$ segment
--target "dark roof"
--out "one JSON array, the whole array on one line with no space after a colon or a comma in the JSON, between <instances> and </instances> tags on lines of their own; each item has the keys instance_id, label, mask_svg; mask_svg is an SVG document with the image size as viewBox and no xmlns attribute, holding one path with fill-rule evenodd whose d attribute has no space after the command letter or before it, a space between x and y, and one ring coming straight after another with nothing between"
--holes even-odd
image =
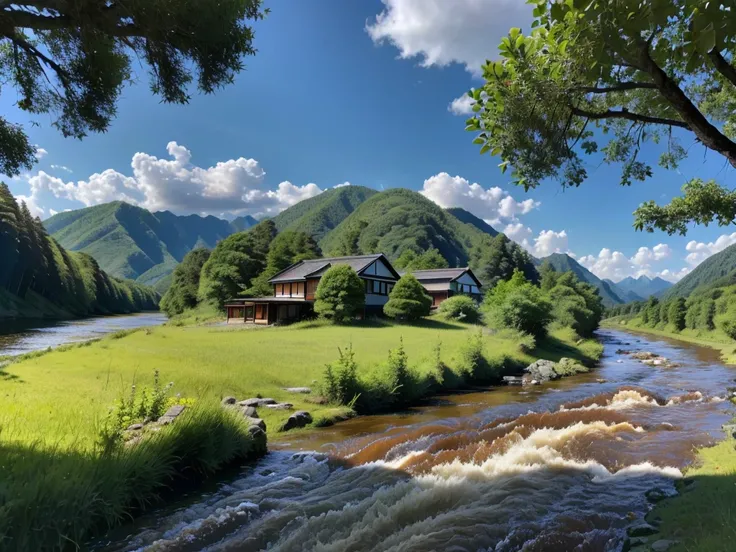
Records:
<instances>
[{"instance_id":1,"label":"dark roof","mask_svg":"<svg viewBox=\"0 0 736 552\"><path fill-rule=\"evenodd\" d=\"M386 264L394 273L398 279L398 275L383 254L374 254L370 255L351 256L324 258L301 261L289 267L277 274L268 281L272 283L301 281L309 277L315 277L320 276L330 267L336 265L347 265L351 267L359 274L375 261L382 258Z\"/></svg>"},{"instance_id":2,"label":"dark roof","mask_svg":"<svg viewBox=\"0 0 736 552\"><path fill-rule=\"evenodd\" d=\"M241 307L245 304L252 303L270 303L293 304L305 304L303 303L311 304L313 301L301 298L283 297L261 297L257 298L239 298L231 299L226 302L225 306Z\"/></svg>"},{"instance_id":3,"label":"dark roof","mask_svg":"<svg viewBox=\"0 0 736 552\"><path fill-rule=\"evenodd\" d=\"M468 273L476 282L480 286L482 285L470 268L465 267L463 268L458 268L436 269L410 271L420 282L425 281L446 281L450 282L459 279L463 274ZM402 276L408 272L401 272Z\"/></svg>"}]
</instances>

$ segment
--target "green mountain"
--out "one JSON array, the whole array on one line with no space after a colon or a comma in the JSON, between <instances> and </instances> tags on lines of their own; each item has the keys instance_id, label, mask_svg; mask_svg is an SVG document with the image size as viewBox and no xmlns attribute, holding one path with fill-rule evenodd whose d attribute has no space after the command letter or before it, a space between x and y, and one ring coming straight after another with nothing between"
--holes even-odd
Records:
<instances>
[{"instance_id":1,"label":"green mountain","mask_svg":"<svg viewBox=\"0 0 736 552\"><path fill-rule=\"evenodd\" d=\"M664 293L662 297L666 299L674 297L687 297L698 288L715 285L721 280L734 280L734 273L736 273L736 244L728 247L722 251L713 255L705 260L700 264L690 273Z\"/></svg>"},{"instance_id":2,"label":"green mountain","mask_svg":"<svg viewBox=\"0 0 736 552\"><path fill-rule=\"evenodd\" d=\"M542 259L542 262L547 262L558 272L564 272L571 271L581 280L591 284L598 288L601 297L605 306L612 306L626 302L620 297L609 283L599 278L567 254L555 253Z\"/></svg>"},{"instance_id":3,"label":"green mountain","mask_svg":"<svg viewBox=\"0 0 736 552\"><path fill-rule=\"evenodd\" d=\"M467 224L471 224L481 231L492 236L499 234L495 229L483 220L479 218L462 208L447 208L446 211L462 222Z\"/></svg>"},{"instance_id":4,"label":"green mountain","mask_svg":"<svg viewBox=\"0 0 736 552\"><path fill-rule=\"evenodd\" d=\"M464 222L418 193L410 190L397 188L373 194L361 204L333 230L325 235L319 242L325 254L346 254L383 252L393 261L405 250L410 249L419 252L434 248L438 250L451 266L466 266L470 263L473 248L479 245L483 237L493 236L498 233L489 226L487 231L480 230L475 224Z\"/></svg>"},{"instance_id":5,"label":"green mountain","mask_svg":"<svg viewBox=\"0 0 736 552\"><path fill-rule=\"evenodd\" d=\"M615 282L609 279L603 279L603 281L609 285L613 289L617 296L625 302L641 301L645 298L638 294L633 291L625 289L622 287L617 286Z\"/></svg>"},{"instance_id":6,"label":"green mountain","mask_svg":"<svg viewBox=\"0 0 736 552\"><path fill-rule=\"evenodd\" d=\"M167 211L152 213L139 207L118 201L110 203L58 214L46 220L43 226L65 249L87 253L97 261L102 269L112 275L133 280L148 285L154 285L169 274L189 251L197 247L212 248L220 240L237 231L230 223L212 216L202 217L197 215L179 216Z\"/></svg>"},{"instance_id":7,"label":"green mountain","mask_svg":"<svg viewBox=\"0 0 736 552\"><path fill-rule=\"evenodd\" d=\"M238 217L231 221L231 227L237 232L246 230L258 224L258 220L253 217L249 215Z\"/></svg>"},{"instance_id":8,"label":"green mountain","mask_svg":"<svg viewBox=\"0 0 736 552\"><path fill-rule=\"evenodd\" d=\"M272 218L278 231L289 230L296 230L304 232L310 235L316 240L320 240L350 215L354 212L356 208L369 198L379 192L366 187L350 185L325 191L317 196L301 201Z\"/></svg>"}]
</instances>

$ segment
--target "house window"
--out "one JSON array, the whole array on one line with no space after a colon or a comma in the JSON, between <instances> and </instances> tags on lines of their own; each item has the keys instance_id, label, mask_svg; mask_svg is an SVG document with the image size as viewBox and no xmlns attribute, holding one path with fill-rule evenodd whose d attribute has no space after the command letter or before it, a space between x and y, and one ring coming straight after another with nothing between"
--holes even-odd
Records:
<instances>
[{"instance_id":1,"label":"house window","mask_svg":"<svg viewBox=\"0 0 736 552\"><path fill-rule=\"evenodd\" d=\"M374 280L373 283L373 293L379 295L380 295L380 286L381 282Z\"/></svg>"},{"instance_id":2,"label":"house window","mask_svg":"<svg viewBox=\"0 0 736 552\"><path fill-rule=\"evenodd\" d=\"M301 296L305 295L304 294L305 288L305 284L302 282L298 282L300 283L297 283L296 295Z\"/></svg>"}]
</instances>

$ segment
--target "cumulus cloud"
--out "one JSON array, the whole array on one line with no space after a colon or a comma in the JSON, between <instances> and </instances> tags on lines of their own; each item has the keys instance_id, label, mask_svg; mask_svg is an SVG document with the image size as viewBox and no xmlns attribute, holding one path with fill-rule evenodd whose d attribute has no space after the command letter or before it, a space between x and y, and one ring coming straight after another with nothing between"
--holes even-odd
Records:
<instances>
[{"instance_id":1,"label":"cumulus cloud","mask_svg":"<svg viewBox=\"0 0 736 552\"><path fill-rule=\"evenodd\" d=\"M339 188L344 187L351 186L351 183L347 181L333 186L335 188Z\"/></svg>"},{"instance_id":2,"label":"cumulus cloud","mask_svg":"<svg viewBox=\"0 0 736 552\"><path fill-rule=\"evenodd\" d=\"M36 145L36 157L39 161L48 155L48 151L47 150Z\"/></svg>"},{"instance_id":3,"label":"cumulus cloud","mask_svg":"<svg viewBox=\"0 0 736 552\"><path fill-rule=\"evenodd\" d=\"M544 257L556 253L569 253L568 246L568 236L565 230L558 232L551 230L542 230L534 241L531 251L536 257Z\"/></svg>"},{"instance_id":4,"label":"cumulus cloud","mask_svg":"<svg viewBox=\"0 0 736 552\"><path fill-rule=\"evenodd\" d=\"M706 243L693 240L686 245L686 250L690 253L686 256L686 260L693 268L707 258L723 250L731 245L736 244L736 231L735 233L722 235L713 242Z\"/></svg>"},{"instance_id":5,"label":"cumulus cloud","mask_svg":"<svg viewBox=\"0 0 736 552\"><path fill-rule=\"evenodd\" d=\"M448 107L448 111L456 115L469 115L473 113L472 108L475 102L468 94L464 94L451 102Z\"/></svg>"},{"instance_id":6,"label":"cumulus cloud","mask_svg":"<svg viewBox=\"0 0 736 552\"><path fill-rule=\"evenodd\" d=\"M511 27L525 27L532 21L531 7L522 0L410 0L382 0L384 8L373 20L368 22L366 29L374 43L380 44L388 42L399 50L400 57L404 59L419 58L422 67L443 66L453 63L464 65L467 71L477 75L486 59L495 57L501 38L506 35Z\"/></svg>"},{"instance_id":7,"label":"cumulus cloud","mask_svg":"<svg viewBox=\"0 0 736 552\"><path fill-rule=\"evenodd\" d=\"M19 205L24 202L27 206L30 212L33 217L39 217L43 218L45 211L42 207L38 205L36 198L32 196L16 195L15 197L16 201Z\"/></svg>"},{"instance_id":8,"label":"cumulus cloud","mask_svg":"<svg viewBox=\"0 0 736 552\"><path fill-rule=\"evenodd\" d=\"M63 171L69 173L73 173L72 169L69 168L63 165L51 164L51 169Z\"/></svg>"},{"instance_id":9,"label":"cumulus cloud","mask_svg":"<svg viewBox=\"0 0 736 552\"><path fill-rule=\"evenodd\" d=\"M667 269L659 270L653 265L671 258L673 251L667 244L659 244L651 248L647 247L640 247L634 255L630 258L621 252L612 250L604 247L597 256L587 255L579 259L579 263L599 277L617 282L628 277L635 277L646 276L650 278L659 277L672 281L678 281L690 271L687 267L677 270Z\"/></svg>"},{"instance_id":10,"label":"cumulus cloud","mask_svg":"<svg viewBox=\"0 0 736 552\"><path fill-rule=\"evenodd\" d=\"M191 163L192 155L188 148L171 141L166 147L170 159L161 159L146 153L135 153L131 162L132 176L110 169L92 175L85 180L68 182L42 171L29 179L33 198L43 191L49 191L57 197L79 202L87 206L95 205L115 200L122 200L154 211L169 210L179 213L195 213L218 214L224 211L236 214L249 214L261 216L273 215L302 200L319 194L323 191L314 183L298 186L286 181L280 183L276 189L266 189L265 184L265 172L256 159L241 158L228 160L207 168L197 166Z\"/></svg>"},{"instance_id":11,"label":"cumulus cloud","mask_svg":"<svg viewBox=\"0 0 736 552\"><path fill-rule=\"evenodd\" d=\"M455 207L460 207L487 221L490 225L496 225L504 219L514 221L515 217L526 214L540 206L540 202L530 199L518 201L507 192L498 187L484 188L479 183L471 183L465 178L458 176L451 177L447 172L442 172L425 180L421 193L426 197L444 208Z\"/></svg>"}]
</instances>

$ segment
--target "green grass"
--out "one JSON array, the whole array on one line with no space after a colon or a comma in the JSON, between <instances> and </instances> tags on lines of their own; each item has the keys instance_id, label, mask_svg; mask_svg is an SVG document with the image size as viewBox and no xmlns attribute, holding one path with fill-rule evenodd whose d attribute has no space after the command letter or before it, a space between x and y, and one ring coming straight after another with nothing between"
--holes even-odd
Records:
<instances>
[{"instance_id":1,"label":"green grass","mask_svg":"<svg viewBox=\"0 0 736 552\"><path fill-rule=\"evenodd\" d=\"M672 338L708 347L721 351L723 362L730 364L736 364L736 342L719 330L709 331L694 329L686 329L681 332L676 332L670 325L666 328L652 328L639 324L639 319L632 319L625 315L607 319L602 322L602 327L617 329L628 330Z\"/></svg>"},{"instance_id":2,"label":"green grass","mask_svg":"<svg viewBox=\"0 0 736 552\"><path fill-rule=\"evenodd\" d=\"M726 552L734 550L736 539L736 453L734 449L734 440L730 438L713 447L700 450L698 456L699 464L688 471L686 479L681 486L681 495L660 504L651 514L661 519L660 535L656 537L681 542L669 552Z\"/></svg>"},{"instance_id":3,"label":"green grass","mask_svg":"<svg viewBox=\"0 0 736 552\"><path fill-rule=\"evenodd\" d=\"M0 549L11 551L77 550L84 547L86 540L117 525L153 505L159 503L175 488L182 485L191 485L234 462L265 453L265 439L251 437L245 419L222 408L216 403L197 405L182 414L175 423L156 432L148 432L139 444L120 448L109 453L88 448L84 442L77 446L50 445L39 442L18 442L14 428L3 428L0 450Z\"/></svg>"},{"instance_id":4,"label":"green grass","mask_svg":"<svg viewBox=\"0 0 736 552\"><path fill-rule=\"evenodd\" d=\"M161 327L133 333L121 339L106 337L91 345L34 356L5 367L0 378L0 426L15 439L28 443L40 440L60 445L91 446L94 441L97 422L118 397L128 391L133 382L147 382L155 370L159 370L163 381L174 381L174 392L186 397L217 400L226 396L234 396L239 400L259 395L293 403L296 409L309 410L315 419L328 419L346 414L346 408L314 404L312 396L289 394L283 387L304 386L315 388L322 377L325 365L338 359L338 350L352 343L361 376L382 375L389 349L397 347L402 337L411 368L422 374L433 369L433 347L438 339L442 342L441 359L450 369L458 369L462 361L463 348L476 328L461 324L428 320L417 326L378 323L371 325L268 328L235 326ZM586 341L575 347L573 333L562 331L554 334L533 353L522 352L514 335L483 335L484 355L493 366L505 362L519 367L540 357L556 360L563 356L596 358L599 354L598 346ZM290 412L261 408L258 413L266 420L270 434L285 421Z\"/></svg>"}]
</instances>

